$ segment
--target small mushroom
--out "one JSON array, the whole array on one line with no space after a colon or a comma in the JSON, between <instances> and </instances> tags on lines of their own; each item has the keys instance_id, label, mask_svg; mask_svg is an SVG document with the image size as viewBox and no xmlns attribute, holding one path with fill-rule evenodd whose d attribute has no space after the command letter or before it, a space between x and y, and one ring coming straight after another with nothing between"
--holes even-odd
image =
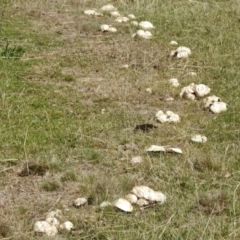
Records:
<instances>
[{"instance_id":1,"label":"small mushroom","mask_svg":"<svg viewBox=\"0 0 240 240\"><path fill-rule=\"evenodd\" d=\"M74 207L78 208L86 204L87 203L87 199L85 198L76 198L78 199L74 200L73 205Z\"/></svg>"},{"instance_id":2,"label":"small mushroom","mask_svg":"<svg viewBox=\"0 0 240 240\"><path fill-rule=\"evenodd\" d=\"M106 5L105 5L101 7L101 11L109 12L118 10L112 5L110 4Z\"/></svg>"},{"instance_id":3,"label":"small mushroom","mask_svg":"<svg viewBox=\"0 0 240 240\"><path fill-rule=\"evenodd\" d=\"M145 150L148 152L166 152L166 150L164 146L152 145L147 149Z\"/></svg>"},{"instance_id":4,"label":"small mushroom","mask_svg":"<svg viewBox=\"0 0 240 240\"><path fill-rule=\"evenodd\" d=\"M138 199L136 195L131 193L127 194L125 198L127 199L125 200L128 200L131 204L135 204L136 203Z\"/></svg>"},{"instance_id":5,"label":"small mushroom","mask_svg":"<svg viewBox=\"0 0 240 240\"><path fill-rule=\"evenodd\" d=\"M116 18L115 21L116 22L120 23L124 22L128 22L129 20L130 19L126 17L122 17L120 16Z\"/></svg>"},{"instance_id":6,"label":"small mushroom","mask_svg":"<svg viewBox=\"0 0 240 240\"><path fill-rule=\"evenodd\" d=\"M121 210L125 212L131 212L133 211L133 207L131 203L125 199L121 198L120 198L114 202L114 206Z\"/></svg>"},{"instance_id":7,"label":"small mushroom","mask_svg":"<svg viewBox=\"0 0 240 240\"><path fill-rule=\"evenodd\" d=\"M95 10L85 10L84 13L86 15L100 16L103 16L103 14L98 12Z\"/></svg>"},{"instance_id":8,"label":"small mushroom","mask_svg":"<svg viewBox=\"0 0 240 240\"><path fill-rule=\"evenodd\" d=\"M227 104L223 102L215 102L209 107L211 108L209 108L211 112L215 113L219 113L227 110Z\"/></svg>"},{"instance_id":9,"label":"small mushroom","mask_svg":"<svg viewBox=\"0 0 240 240\"><path fill-rule=\"evenodd\" d=\"M174 148L170 147L172 148L166 148L166 152L173 153L175 153L182 154L182 150L179 148Z\"/></svg>"},{"instance_id":10,"label":"small mushroom","mask_svg":"<svg viewBox=\"0 0 240 240\"><path fill-rule=\"evenodd\" d=\"M133 164L137 164L142 163L143 159L141 156L135 156L137 157L133 157L130 162Z\"/></svg>"},{"instance_id":11,"label":"small mushroom","mask_svg":"<svg viewBox=\"0 0 240 240\"><path fill-rule=\"evenodd\" d=\"M60 226L60 229L70 231L72 230L74 226L72 222L68 221L65 222L61 224L60 224L59 228Z\"/></svg>"},{"instance_id":12,"label":"small mushroom","mask_svg":"<svg viewBox=\"0 0 240 240\"><path fill-rule=\"evenodd\" d=\"M152 37L152 36L151 32L142 30L138 30L135 34L132 35L132 37L137 37L145 39L151 39Z\"/></svg>"},{"instance_id":13,"label":"small mushroom","mask_svg":"<svg viewBox=\"0 0 240 240\"><path fill-rule=\"evenodd\" d=\"M194 88L195 95L198 97L202 97L210 93L211 89L207 86L203 84L197 84L199 85L195 85Z\"/></svg>"},{"instance_id":14,"label":"small mushroom","mask_svg":"<svg viewBox=\"0 0 240 240\"><path fill-rule=\"evenodd\" d=\"M158 121L162 123L171 122L169 123L174 122L176 122L174 123L180 122L180 118L178 114L176 114L171 111L167 111L165 115L162 110L159 110L156 114L155 116L157 120Z\"/></svg>"},{"instance_id":15,"label":"small mushroom","mask_svg":"<svg viewBox=\"0 0 240 240\"><path fill-rule=\"evenodd\" d=\"M111 26L112 25L103 24L103 26L102 24L100 28L102 32L117 32L117 29Z\"/></svg>"},{"instance_id":16,"label":"small mushroom","mask_svg":"<svg viewBox=\"0 0 240 240\"><path fill-rule=\"evenodd\" d=\"M179 59L184 58L188 58L189 56L190 54L191 56L191 52L190 48L182 46L178 47L175 51L171 51L171 52L170 56L175 57Z\"/></svg>"},{"instance_id":17,"label":"small mushroom","mask_svg":"<svg viewBox=\"0 0 240 240\"><path fill-rule=\"evenodd\" d=\"M170 43L170 45L177 45L179 44L175 41L173 39Z\"/></svg>"},{"instance_id":18,"label":"small mushroom","mask_svg":"<svg viewBox=\"0 0 240 240\"><path fill-rule=\"evenodd\" d=\"M51 225L46 221L38 221L34 224L34 228L33 229L35 233L44 233L48 236L55 236L58 232L57 228L55 227L57 226L53 226Z\"/></svg>"},{"instance_id":19,"label":"small mushroom","mask_svg":"<svg viewBox=\"0 0 240 240\"><path fill-rule=\"evenodd\" d=\"M47 222L52 226L58 227L60 224L60 223L57 218L53 217L47 217L46 219L46 223Z\"/></svg>"},{"instance_id":20,"label":"small mushroom","mask_svg":"<svg viewBox=\"0 0 240 240\"><path fill-rule=\"evenodd\" d=\"M178 79L176 78L171 78L170 80L169 78L169 83L174 87L178 87L180 85Z\"/></svg>"},{"instance_id":21,"label":"small mushroom","mask_svg":"<svg viewBox=\"0 0 240 240\"><path fill-rule=\"evenodd\" d=\"M146 199L141 198L137 200L136 205L139 205L137 206L141 207L149 205L149 203Z\"/></svg>"},{"instance_id":22,"label":"small mushroom","mask_svg":"<svg viewBox=\"0 0 240 240\"><path fill-rule=\"evenodd\" d=\"M155 28L151 22L147 21L142 21L139 23L139 27L144 30L148 30L153 29Z\"/></svg>"},{"instance_id":23,"label":"small mushroom","mask_svg":"<svg viewBox=\"0 0 240 240\"><path fill-rule=\"evenodd\" d=\"M112 203L107 201L102 202L99 206L101 208L105 208L109 206L112 206Z\"/></svg>"},{"instance_id":24,"label":"small mushroom","mask_svg":"<svg viewBox=\"0 0 240 240\"><path fill-rule=\"evenodd\" d=\"M130 14L129 13L128 18L133 19L135 19L136 18L134 14Z\"/></svg>"},{"instance_id":25,"label":"small mushroom","mask_svg":"<svg viewBox=\"0 0 240 240\"><path fill-rule=\"evenodd\" d=\"M140 24L136 21L131 21L131 25L136 26L138 26Z\"/></svg>"},{"instance_id":26,"label":"small mushroom","mask_svg":"<svg viewBox=\"0 0 240 240\"><path fill-rule=\"evenodd\" d=\"M194 142L201 143L205 143L207 141L207 137L200 135L196 135L194 136L190 139Z\"/></svg>"},{"instance_id":27,"label":"small mushroom","mask_svg":"<svg viewBox=\"0 0 240 240\"><path fill-rule=\"evenodd\" d=\"M166 200L166 196L163 194L159 192L157 192L147 186L137 186L133 188L131 192L137 196L137 197L141 199L145 199L151 202L164 202Z\"/></svg>"},{"instance_id":28,"label":"small mushroom","mask_svg":"<svg viewBox=\"0 0 240 240\"><path fill-rule=\"evenodd\" d=\"M214 102L221 102L221 99L218 97L214 95L212 96L210 96L204 99L203 102L205 104L205 108L209 108Z\"/></svg>"},{"instance_id":29,"label":"small mushroom","mask_svg":"<svg viewBox=\"0 0 240 240\"><path fill-rule=\"evenodd\" d=\"M62 216L62 211L58 209L54 211L49 211L51 212L47 213L46 218L52 218L57 217L58 218Z\"/></svg>"},{"instance_id":30,"label":"small mushroom","mask_svg":"<svg viewBox=\"0 0 240 240\"><path fill-rule=\"evenodd\" d=\"M167 197L166 196L166 195L159 191L155 191L155 198L156 196L155 201L160 203L161 203L161 204L165 202Z\"/></svg>"},{"instance_id":31,"label":"small mushroom","mask_svg":"<svg viewBox=\"0 0 240 240\"><path fill-rule=\"evenodd\" d=\"M113 11L109 13L111 14L110 15L114 17L120 17L120 13L117 11Z\"/></svg>"}]
</instances>

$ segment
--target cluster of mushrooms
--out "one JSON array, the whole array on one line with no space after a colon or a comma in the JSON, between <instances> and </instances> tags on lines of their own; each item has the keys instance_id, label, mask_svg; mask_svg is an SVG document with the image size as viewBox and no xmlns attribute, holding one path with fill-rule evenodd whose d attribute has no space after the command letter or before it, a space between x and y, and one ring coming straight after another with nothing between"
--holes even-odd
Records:
<instances>
[{"instance_id":1,"label":"cluster of mushrooms","mask_svg":"<svg viewBox=\"0 0 240 240\"><path fill-rule=\"evenodd\" d=\"M99 16L103 16L103 13L107 12L108 13L113 17L115 17L115 22L118 23L125 23L130 21L132 26L138 27L140 28L137 32L132 35L132 37L144 38L145 39L150 39L152 38L152 34L149 30L153 29L155 28L152 23L148 21L144 21L138 22L135 20L136 18L134 14L129 14L126 16L122 16L113 5L109 4L101 7L99 11L98 11L94 9L89 10L85 10L84 13L86 15ZM103 32L110 32L114 33L117 32L117 28L116 28L111 25L107 24L104 24L100 26L100 30Z\"/></svg>"},{"instance_id":2,"label":"cluster of mushrooms","mask_svg":"<svg viewBox=\"0 0 240 240\"><path fill-rule=\"evenodd\" d=\"M62 215L62 211L58 209L57 210L48 212L44 221L38 221L35 223L33 228L35 233L38 234L45 234L48 236L56 236L59 230L64 231L71 231L73 228L74 227L72 222L68 221L65 221L61 223Z\"/></svg>"},{"instance_id":3,"label":"cluster of mushrooms","mask_svg":"<svg viewBox=\"0 0 240 240\"><path fill-rule=\"evenodd\" d=\"M157 203L163 204L166 200L166 195L163 193L159 191L155 191L149 187L147 186L135 186L131 191L131 192L126 195L125 198L120 198L113 202L113 205L117 208L125 212L132 212L133 210L133 204L138 206L142 209L152 204ZM105 202L105 206L102 202L101 207L111 205Z\"/></svg>"}]
</instances>

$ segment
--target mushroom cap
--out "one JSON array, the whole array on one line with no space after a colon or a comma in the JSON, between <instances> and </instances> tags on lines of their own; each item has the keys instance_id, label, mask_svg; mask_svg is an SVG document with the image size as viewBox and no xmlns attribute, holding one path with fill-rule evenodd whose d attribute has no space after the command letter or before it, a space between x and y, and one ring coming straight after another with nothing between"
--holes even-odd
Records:
<instances>
[{"instance_id":1,"label":"mushroom cap","mask_svg":"<svg viewBox=\"0 0 240 240\"><path fill-rule=\"evenodd\" d=\"M131 192L137 196L139 198L143 198L149 201L153 201L152 202L156 201L157 197L157 196L154 190L150 188L147 186L137 186L133 188Z\"/></svg>"},{"instance_id":2,"label":"mushroom cap","mask_svg":"<svg viewBox=\"0 0 240 240\"><path fill-rule=\"evenodd\" d=\"M207 137L200 135L196 135L194 136L190 139L194 142L201 143L205 143L207 141Z\"/></svg>"},{"instance_id":3,"label":"mushroom cap","mask_svg":"<svg viewBox=\"0 0 240 240\"><path fill-rule=\"evenodd\" d=\"M207 86L203 84L199 84L194 86L194 91L197 97L202 97L210 93L211 89Z\"/></svg>"},{"instance_id":4,"label":"mushroom cap","mask_svg":"<svg viewBox=\"0 0 240 240\"><path fill-rule=\"evenodd\" d=\"M131 203L133 204L137 202L138 198L135 194L131 193L127 194L125 198L127 199L125 200L127 200Z\"/></svg>"},{"instance_id":5,"label":"mushroom cap","mask_svg":"<svg viewBox=\"0 0 240 240\"><path fill-rule=\"evenodd\" d=\"M223 102L214 102L210 107L210 111L214 113L219 113L227 110L227 104Z\"/></svg>"},{"instance_id":6,"label":"mushroom cap","mask_svg":"<svg viewBox=\"0 0 240 240\"><path fill-rule=\"evenodd\" d=\"M145 151L150 152L166 152L166 150L164 146L152 145Z\"/></svg>"},{"instance_id":7,"label":"mushroom cap","mask_svg":"<svg viewBox=\"0 0 240 240\"><path fill-rule=\"evenodd\" d=\"M113 5L109 4L107 5L102 6L100 10L102 11L109 12L117 10Z\"/></svg>"},{"instance_id":8,"label":"mushroom cap","mask_svg":"<svg viewBox=\"0 0 240 240\"><path fill-rule=\"evenodd\" d=\"M64 229L68 231L70 231L74 226L72 222L68 221L65 222L61 224L60 223L60 227L59 225L60 229Z\"/></svg>"},{"instance_id":9,"label":"mushroom cap","mask_svg":"<svg viewBox=\"0 0 240 240\"><path fill-rule=\"evenodd\" d=\"M147 21L142 21L139 23L139 27L145 30L154 29L155 28L151 22Z\"/></svg>"},{"instance_id":10,"label":"mushroom cap","mask_svg":"<svg viewBox=\"0 0 240 240\"><path fill-rule=\"evenodd\" d=\"M78 207L82 206L87 203L87 199L85 198L78 198L74 200L73 205L73 206Z\"/></svg>"},{"instance_id":11,"label":"mushroom cap","mask_svg":"<svg viewBox=\"0 0 240 240\"><path fill-rule=\"evenodd\" d=\"M122 198L120 198L114 202L114 206L121 210L125 212L131 212L133 211L133 207L131 203L127 200Z\"/></svg>"}]
</instances>

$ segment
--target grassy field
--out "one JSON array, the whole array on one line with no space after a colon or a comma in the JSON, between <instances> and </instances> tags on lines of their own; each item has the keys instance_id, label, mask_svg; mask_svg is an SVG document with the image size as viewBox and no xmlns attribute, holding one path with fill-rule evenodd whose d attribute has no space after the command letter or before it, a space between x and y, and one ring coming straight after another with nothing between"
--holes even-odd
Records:
<instances>
[{"instance_id":1,"label":"grassy field","mask_svg":"<svg viewBox=\"0 0 240 240\"><path fill-rule=\"evenodd\" d=\"M94 240L141 239L176 239L180 240L207 239L240 239L240 69L240 3L236 0L178 0L141 0L137 1L77 0L1 0L0 7L0 143L0 239L47 239L47 237L34 235L33 226L36 221L43 220L49 211L59 209L63 210L63 220L72 221L75 227L70 233L62 232L50 239L90 239ZM141 211L137 206L130 215L112 207L99 209L99 204L105 201L112 201L125 196L135 185L145 185L167 194L167 201L163 205L155 204ZM129 23L116 23L108 13L101 17L86 16L82 12L87 9L99 8L108 3L114 4L122 15L135 14L137 21L148 20L154 24L153 39L147 40L131 38L137 29ZM181 88L193 82L206 84L212 89L210 94L220 97L228 106L227 112L213 114L205 109L202 99L192 101L180 99L179 95ZM159 109L172 111L180 114L181 122L174 124L161 124L155 121L155 114ZM183 155L165 154L147 154L146 149L153 144L182 148ZM192 55L187 59L176 59L168 56L176 47L169 44L172 39L192 50ZM79 209L72 207L72 201L79 197L88 197L88 204ZM136 124L152 123L158 127L147 132L135 130ZM204 144L191 143L191 137L197 134L207 135L208 142ZM111 24L119 30L115 33L102 33L99 29L101 24ZM173 77L178 78L181 85L177 88L170 87L168 80ZM131 165L132 156L143 156L142 164ZM198 76L191 76L187 73L194 71ZM173 97L175 101L164 101L168 97ZM146 88L152 88L152 93L147 92ZM36 166L30 173L29 166ZM129 68L120 68L127 63Z\"/></svg>"}]
</instances>

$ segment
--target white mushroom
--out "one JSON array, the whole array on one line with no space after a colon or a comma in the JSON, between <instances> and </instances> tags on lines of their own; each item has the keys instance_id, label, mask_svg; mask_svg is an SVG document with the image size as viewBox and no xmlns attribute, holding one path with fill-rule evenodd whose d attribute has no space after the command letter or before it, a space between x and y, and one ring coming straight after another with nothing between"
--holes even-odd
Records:
<instances>
[{"instance_id":1,"label":"white mushroom","mask_svg":"<svg viewBox=\"0 0 240 240\"><path fill-rule=\"evenodd\" d=\"M221 102L221 99L218 97L214 95L212 96L210 96L204 99L203 102L205 104L205 108L209 108L214 102Z\"/></svg>"},{"instance_id":2,"label":"white mushroom","mask_svg":"<svg viewBox=\"0 0 240 240\"><path fill-rule=\"evenodd\" d=\"M148 152L166 152L166 150L164 146L152 145L147 149L145 150Z\"/></svg>"},{"instance_id":3,"label":"white mushroom","mask_svg":"<svg viewBox=\"0 0 240 240\"><path fill-rule=\"evenodd\" d=\"M182 88L180 93L180 97L183 98L191 100L194 100L196 97L194 92L195 84L193 83L192 82L189 86L185 87Z\"/></svg>"},{"instance_id":4,"label":"white mushroom","mask_svg":"<svg viewBox=\"0 0 240 240\"><path fill-rule=\"evenodd\" d=\"M195 85L194 88L195 95L198 97L202 97L210 93L211 89L207 86L203 84L197 84L199 85Z\"/></svg>"},{"instance_id":5,"label":"white mushroom","mask_svg":"<svg viewBox=\"0 0 240 240\"><path fill-rule=\"evenodd\" d=\"M207 137L205 136L200 135L196 135L194 136L190 139L194 142L201 143L205 143L207 141Z\"/></svg>"},{"instance_id":6,"label":"white mushroom","mask_svg":"<svg viewBox=\"0 0 240 240\"><path fill-rule=\"evenodd\" d=\"M175 51L171 51L171 52L170 56L180 58L178 59L185 58L189 57L190 54L191 56L191 52L190 48L182 46L178 47Z\"/></svg>"},{"instance_id":7,"label":"white mushroom","mask_svg":"<svg viewBox=\"0 0 240 240\"><path fill-rule=\"evenodd\" d=\"M107 5L105 5L101 7L101 11L109 12L117 10L113 5L109 4Z\"/></svg>"},{"instance_id":8,"label":"white mushroom","mask_svg":"<svg viewBox=\"0 0 240 240\"><path fill-rule=\"evenodd\" d=\"M178 59L187 58L189 57L189 53L187 52L178 52L176 56Z\"/></svg>"},{"instance_id":9,"label":"white mushroom","mask_svg":"<svg viewBox=\"0 0 240 240\"><path fill-rule=\"evenodd\" d=\"M149 92L147 93L152 94L152 88L146 88L146 90L145 88L146 92Z\"/></svg>"},{"instance_id":10,"label":"white mushroom","mask_svg":"<svg viewBox=\"0 0 240 240\"><path fill-rule=\"evenodd\" d=\"M77 207L77 208L82 206L86 204L87 203L87 199L85 198L78 198L74 200L73 205L73 206Z\"/></svg>"},{"instance_id":11,"label":"white mushroom","mask_svg":"<svg viewBox=\"0 0 240 240\"><path fill-rule=\"evenodd\" d=\"M136 21L131 21L131 24L134 26L138 26L138 22Z\"/></svg>"},{"instance_id":12,"label":"white mushroom","mask_svg":"<svg viewBox=\"0 0 240 240\"><path fill-rule=\"evenodd\" d=\"M193 72L189 72L185 75L192 76L197 76L197 73L192 71Z\"/></svg>"},{"instance_id":13,"label":"white mushroom","mask_svg":"<svg viewBox=\"0 0 240 240\"><path fill-rule=\"evenodd\" d=\"M157 121L158 121L162 123L168 122L172 123L170 122L176 122L174 123L180 122L180 118L178 114L176 114L171 111L167 111L165 115L162 110L160 110L156 113L155 117L156 116Z\"/></svg>"},{"instance_id":14,"label":"white mushroom","mask_svg":"<svg viewBox=\"0 0 240 240\"><path fill-rule=\"evenodd\" d=\"M151 22L147 21L142 21L139 23L139 27L144 30L148 30L153 29L155 28Z\"/></svg>"},{"instance_id":15,"label":"white mushroom","mask_svg":"<svg viewBox=\"0 0 240 240\"><path fill-rule=\"evenodd\" d=\"M209 108L211 112L215 113L219 113L227 110L227 104L223 102L215 102L209 107L211 108Z\"/></svg>"},{"instance_id":16,"label":"white mushroom","mask_svg":"<svg viewBox=\"0 0 240 240\"><path fill-rule=\"evenodd\" d=\"M137 196L137 197L141 199L145 199L151 202L165 202L166 198L166 197L163 193L159 192L157 192L147 186L137 186L133 188L131 192Z\"/></svg>"},{"instance_id":17,"label":"white mushroom","mask_svg":"<svg viewBox=\"0 0 240 240\"><path fill-rule=\"evenodd\" d=\"M120 198L114 202L114 206L121 210L125 212L131 212L133 211L133 207L131 203L125 199L121 198Z\"/></svg>"},{"instance_id":18,"label":"white mushroom","mask_svg":"<svg viewBox=\"0 0 240 240\"><path fill-rule=\"evenodd\" d=\"M162 110L161 110L157 111L157 112L155 116L157 120L158 121L162 123L168 122L168 118L166 114L164 114Z\"/></svg>"},{"instance_id":19,"label":"white mushroom","mask_svg":"<svg viewBox=\"0 0 240 240\"><path fill-rule=\"evenodd\" d=\"M130 19L126 17L122 17L120 16L116 18L115 21L116 22L120 23L124 22L128 22L129 20Z\"/></svg>"},{"instance_id":20,"label":"white mushroom","mask_svg":"<svg viewBox=\"0 0 240 240\"><path fill-rule=\"evenodd\" d=\"M65 222L61 224L60 224L59 228L60 226L60 229L70 231L72 230L74 226L72 222L68 221Z\"/></svg>"},{"instance_id":21,"label":"white mushroom","mask_svg":"<svg viewBox=\"0 0 240 240\"><path fill-rule=\"evenodd\" d=\"M178 79L176 78L171 78L170 80L169 78L169 83L174 87L178 87L180 85Z\"/></svg>"},{"instance_id":22,"label":"white mushroom","mask_svg":"<svg viewBox=\"0 0 240 240\"><path fill-rule=\"evenodd\" d=\"M98 12L94 10L85 10L84 13L86 15L90 15L99 16L103 16L103 14Z\"/></svg>"},{"instance_id":23,"label":"white mushroom","mask_svg":"<svg viewBox=\"0 0 240 240\"><path fill-rule=\"evenodd\" d=\"M131 192L137 196L139 198L143 198L150 201L155 201L156 197L155 191L147 186L137 186L133 188Z\"/></svg>"},{"instance_id":24,"label":"white mushroom","mask_svg":"<svg viewBox=\"0 0 240 240\"><path fill-rule=\"evenodd\" d=\"M155 197L156 197L155 201L161 203L161 204L165 202L167 197L166 196L166 195L159 191L155 191Z\"/></svg>"},{"instance_id":25,"label":"white mushroom","mask_svg":"<svg viewBox=\"0 0 240 240\"><path fill-rule=\"evenodd\" d=\"M146 199L141 198L137 200L136 205L139 205L137 206L141 207L149 205L149 203Z\"/></svg>"},{"instance_id":26,"label":"white mushroom","mask_svg":"<svg viewBox=\"0 0 240 240\"><path fill-rule=\"evenodd\" d=\"M176 50L178 53L183 52L187 52L190 56L191 54L191 49L187 47L181 46L176 49Z\"/></svg>"},{"instance_id":27,"label":"white mushroom","mask_svg":"<svg viewBox=\"0 0 240 240\"><path fill-rule=\"evenodd\" d=\"M177 45L179 44L175 41L173 39L170 43L170 45Z\"/></svg>"},{"instance_id":28,"label":"white mushroom","mask_svg":"<svg viewBox=\"0 0 240 240\"><path fill-rule=\"evenodd\" d=\"M117 29L111 26L112 25L103 24L103 26L102 24L100 28L102 32L117 32Z\"/></svg>"},{"instance_id":29,"label":"white mushroom","mask_svg":"<svg viewBox=\"0 0 240 240\"><path fill-rule=\"evenodd\" d=\"M136 18L134 14L130 14L129 13L128 18L133 19L135 19Z\"/></svg>"},{"instance_id":30,"label":"white mushroom","mask_svg":"<svg viewBox=\"0 0 240 240\"><path fill-rule=\"evenodd\" d=\"M151 32L142 30L138 30L135 34L132 35L132 37L137 37L147 39L151 39L152 37L152 36Z\"/></svg>"},{"instance_id":31,"label":"white mushroom","mask_svg":"<svg viewBox=\"0 0 240 240\"><path fill-rule=\"evenodd\" d=\"M55 226L58 227L60 223L57 218L53 217L47 217L46 219L46 223L47 221L51 226Z\"/></svg>"},{"instance_id":32,"label":"white mushroom","mask_svg":"<svg viewBox=\"0 0 240 240\"><path fill-rule=\"evenodd\" d=\"M137 157L133 157L130 162L133 164L137 164L142 162L143 160L144 159L140 156L135 156Z\"/></svg>"},{"instance_id":33,"label":"white mushroom","mask_svg":"<svg viewBox=\"0 0 240 240\"><path fill-rule=\"evenodd\" d=\"M114 17L120 17L120 13L117 11L113 11L109 13L111 14L110 15Z\"/></svg>"},{"instance_id":34,"label":"white mushroom","mask_svg":"<svg viewBox=\"0 0 240 240\"><path fill-rule=\"evenodd\" d=\"M33 229L35 233L44 233L48 236L55 236L58 232L57 228L55 227L57 226L53 226L48 223L49 222L43 221L38 221L34 224L34 228Z\"/></svg>"},{"instance_id":35,"label":"white mushroom","mask_svg":"<svg viewBox=\"0 0 240 240\"><path fill-rule=\"evenodd\" d=\"M102 202L99 206L100 208L104 208L109 206L113 206L111 205L113 204L107 201Z\"/></svg>"},{"instance_id":36,"label":"white mushroom","mask_svg":"<svg viewBox=\"0 0 240 240\"><path fill-rule=\"evenodd\" d=\"M49 211L51 212L47 213L46 218L52 218L57 217L58 218L62 216L62 211L58 209L54 211Z\"/></svg>"},{"instance_id":37,"label":"white mushroom","mask_svg":"<svg viewBox=\"0 0 240 240\"><path fill-rule=\"evenodd\" d=\"M175 153L182 154L182 150L179 148L166 148L166 152L173 153Z\"/></svg>"},{"instance_id":38,"label":"white mushroom","mask_svg":"<svg viewBox=\"0 0 240 240\"><path fill-rule=\"evenodd\" d=\"M127 199L125 200L128 200L131 204L135 204L136 203L138 199L136 195L131 193L127 194L125 198Z\"/></svg>"}]
</instances>

